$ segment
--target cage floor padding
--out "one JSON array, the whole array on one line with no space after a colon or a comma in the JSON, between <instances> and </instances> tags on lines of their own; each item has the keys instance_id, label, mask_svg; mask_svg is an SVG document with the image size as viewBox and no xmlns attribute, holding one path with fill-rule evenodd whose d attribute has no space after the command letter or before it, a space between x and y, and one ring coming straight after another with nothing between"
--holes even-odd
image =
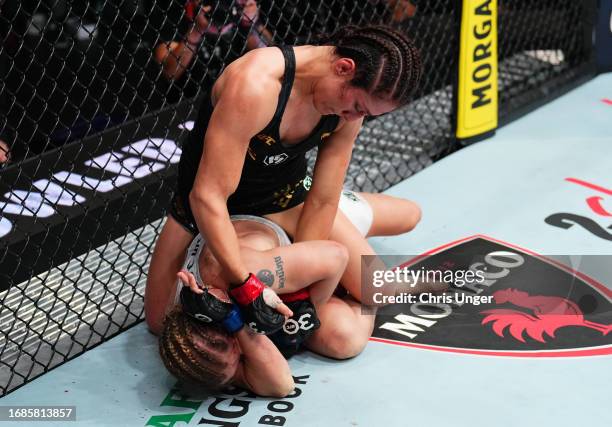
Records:
<instances>
[{"instance_id":1,"label":"cage floor padding","mask_svg":"<svg viewBox=\"0 0 612 427\"><path fill-rule=\"evenodd\" d=\"M460 267L482 257L490 268L485 285L470 288L474 294L494 296L490 304L477 305L435 304L399 304L385 308L377 318L374 335L364 352L352 360L334 361L306 352L289 361L298 387L291 397L283 399L258 399L243 392L214 396L200 394L180 395L174 387L176 382L165 370L158 356L156 341L142 323L2 398L0 405L75 405L77 422L42 422L35 425L191 426L200 425L231 426L281 425L286 426L578 426L612 426L609 392L612 381L612 290L612 100L612 74L598 77L566 95L498 131L495 137L460 150L391 189L386 193L415 200L423 209L423 220L413 232L397 237L371 239L378 253L398 256L413 267L449 266Z\"/></svg>"}]
</instances>

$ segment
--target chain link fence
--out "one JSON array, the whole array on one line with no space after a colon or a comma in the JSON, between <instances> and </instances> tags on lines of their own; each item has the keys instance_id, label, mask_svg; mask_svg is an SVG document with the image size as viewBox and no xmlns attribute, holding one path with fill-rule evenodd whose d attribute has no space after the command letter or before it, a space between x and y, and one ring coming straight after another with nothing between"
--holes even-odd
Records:
<instances>
[{"instance_id":1,"label":"chain link fence","mask_svg":"<svg viewBox=\"0 0 612 427\"><path fill-rule=\"evenodd\" d=\"M594 53L592 43L596 9L593 2L573 2L569 0L545 0L534 2L527 0L499 0L499 75L500 121L503 124L538 106L574 86L577 81L582 81L592 75Z\"/></svg>"},{"instance_id":2,"label":"chain link fence","mask_svg":"<svg viewBox=\"0 0 612 427\"><path fill-rule=\"evenodd\" d=\"M458 51L459 3L451 0L369 0L353 1L261 0L256 3L244 0L197 1L165 0L118 1L6 0L0 6L0 281L0 393L5 394L137 323L143 318L143 295L149 259L173 190L181 143L193 124L200 95L209 89L225 65L251 49L270 44L304 44L319 32L328 32L344 24L387 23L410 34L422 51L425 73L423 83L411 104L397 111L367 121L358 139L345 185L361 191L382 191L416 173L457 148L454 138L454 98ZM592 2L499 0L500 118L505 120L590 74ZM175 57L176 48L191 56L183 73L174 72L168 58ZM204 36L192 35L196 26ZM205 20L197 13L203 7Z\"/></svg>"}]
</instances>

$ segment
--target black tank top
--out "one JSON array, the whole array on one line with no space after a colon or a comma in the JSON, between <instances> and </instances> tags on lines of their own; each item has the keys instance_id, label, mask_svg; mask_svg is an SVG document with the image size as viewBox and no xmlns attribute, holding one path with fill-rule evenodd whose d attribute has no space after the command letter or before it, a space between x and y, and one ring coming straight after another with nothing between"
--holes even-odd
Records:
<instances>
[{"instance_id":1,"label":"black tank top","mask_svg":"<svg viewBox=\"0 0 612 427\"><path fill-rule=\"evenodd\" d=\"M307 174L306 152L322 143L336 128L339 122L339 117L335 115L323 116L308 137L296 144L286 145L280 141L279 129L281 120L290 95L295 75L296 63L293 48L288 45L281 48L285 61L285 71L275 113L269 124L263 129L251 138L238 187L228 200L228 209L231 214L243 214L262 215L286 210L303 202L310 185L310 179ZM192 187L202 153L205 133L213 110L209 94L205 94L194 128L184 146L179 167L179 191L186 199Z\"/></svg>"}]
</instances>

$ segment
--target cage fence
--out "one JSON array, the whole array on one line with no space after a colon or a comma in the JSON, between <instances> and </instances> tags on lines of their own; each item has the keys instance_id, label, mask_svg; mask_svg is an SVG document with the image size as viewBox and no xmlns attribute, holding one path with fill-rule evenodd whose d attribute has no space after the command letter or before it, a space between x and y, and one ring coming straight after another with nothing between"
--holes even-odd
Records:
<instances>
[{"instance_id":1,"label":"cage fence","mask_svg":"<svg viewBox=\"0 0 612 427\"><path fill-rule=\"evenodd\" d=\"M181 144L193 123L199 102L226 65L250 49L273 44L308 44L317 33L330 32L344 24L389 24L409 34L421 50L425 72L423 82L410 104L389 114L367 120L357 140L345 186L360 191L382 192L459 148L454 136L454 111L460 11L457 2L449 0L331 0L260 0L254 6L244 0L195 1L163 0L118 1L6 0L0 4L0 149L11 157L0 169L0 392L5 394L143 320L143 299L148 263L172 193ZM593 3L562 0L499 0L499 81L500 119L504 122L549 95L554 95L590 73ZM188 59L185 67L175 67L180 55Z\"/></svg>"}]
</instances>

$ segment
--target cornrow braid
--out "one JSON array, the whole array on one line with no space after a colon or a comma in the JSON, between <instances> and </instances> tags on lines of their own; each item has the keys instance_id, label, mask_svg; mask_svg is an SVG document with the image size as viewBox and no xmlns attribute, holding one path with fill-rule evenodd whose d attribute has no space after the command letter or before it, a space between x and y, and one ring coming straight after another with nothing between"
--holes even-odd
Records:
<instances>
[{"instance_id":1,"label":"cornrow braid","mask_svg":"<svg viewBox=\"0 0 612 427\"><path fill-rule=\"evenodd\" d=\"M334 47L334 53L339 56L353 59L357 65L354 77L351 82L352 86L363 89L375 96L393 101L401 105L407 104L414 90L418 87L422 72L422 65L419 51L411 39L404 34L390 27L381 25L373 25L360 27L350 25L339 28L331 34L319 36L313 43L319 45L330 45Z\"/></svg>"},{"instance_id":2,"label":"cornrow braid","mask_svg":"<svg viewBox=\"0 0 612 427\"><path fill-rule=\"evenodd\" d=\"M217 327L200 323L190 319L181 309L177 308L167 315L162 333L159 340L159 350L161 358L168 371L181 381L187 384L197 385L210 390L218 390L228 383L233 377L239 363L240 353L235 339L225 331Z\"/></svg>"}]
</instances>

